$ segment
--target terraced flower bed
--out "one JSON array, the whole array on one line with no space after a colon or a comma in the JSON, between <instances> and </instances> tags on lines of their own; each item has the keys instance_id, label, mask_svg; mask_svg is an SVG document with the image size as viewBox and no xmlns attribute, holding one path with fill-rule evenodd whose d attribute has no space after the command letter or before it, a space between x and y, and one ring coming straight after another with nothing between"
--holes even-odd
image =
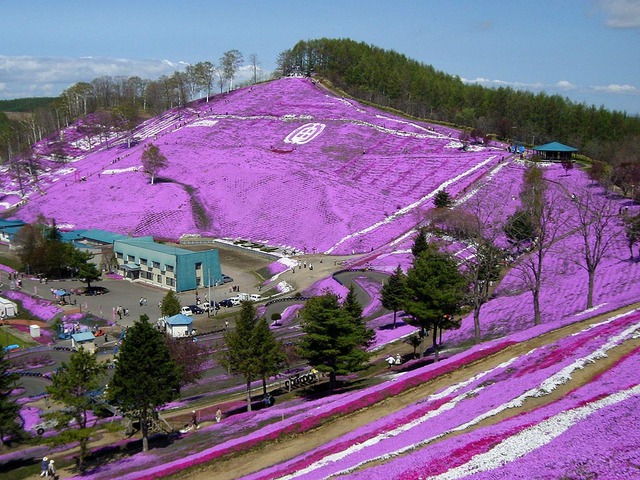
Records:
<instances>
[{"instance_id":1,"label":"terraced flower bed","mask_svg":"<svg viewBox=\"0 0 640 480\"><path fill-rule=\"evenodd\" d=\"M631 373L640 365L637 355L629 355L617 360L610 370L568 395L542 403L540 407L527 412L528 402L548 396L568 382L577 372L606 357L611 350L638 335L640 328L640 313L634 313L614 318L526 354L436 393L413 405L359 429L331 443L295 459L246 478L253 480L271 478L325 478L352 472L351 478L436 478L440 479L469 478L473 474L487 471L486 475L472 478L523 478L516 473L539 471L534 462L527 461L527 468L519 467L518 462L528 454L542 448L553 450L549 445L566 432L574 437L585 430L588 419L612 409L628 423L631 409L640 405L640 381ZM576 458L589 458L580 448L583 443L563 439L562 457L555 457L568 474L575 473ZM630 448L634 442L627 440L600 446L606 450L626 445L625 458L621 460L624 474L613 478L626 478L633 466L625 462L634 455ZM535 457L542 462L549 461L543 453ZM497 477L494 470L501 467L503 471Z\"/></svg>"}]
</instances>

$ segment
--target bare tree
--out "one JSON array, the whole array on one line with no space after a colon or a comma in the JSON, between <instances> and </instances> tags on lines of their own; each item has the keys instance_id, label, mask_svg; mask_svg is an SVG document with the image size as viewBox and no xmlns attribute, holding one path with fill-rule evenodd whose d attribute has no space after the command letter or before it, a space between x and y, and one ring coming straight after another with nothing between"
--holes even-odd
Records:
<instances>
[{"instance_id":1,"label":"bare tree","mask_svg":"<svg viewBox=\"0 0 640 480\"><path fill-rule=\"evenodd\" d=\"M237 71L242 64L243 60L243 57L241 52L235 49L228 51L224 53L220 60L220 64L222 69L225 80L228 81L229 90L232 90L233 86L233 80Z\"/></svg>"},{"instance_id":2,"label":"bare tree","mask_svg":"<svg viewBox=\"0 0 640 480\"><path fill-rule=\"evenodd\" d=\"M603 259L620 238L619 221L617 205L608 198L604 189L583 189L579 192L569 194L574 209L569 216L571 228L580 239L572 249L574 254L570 257L576 264L587 271L588 277L588 287L586 309L593 308L594 286L596 272Z\"/></svg>"},{"instance_id":3,"label":"bare tree","mask_svg":"<svg viewBox=\"0 0 640 480\"><path fill-rule=\"evenodd\" d=\"M258 79L258 70L260 69L261 63L259 62L257 54L253 53L248 56L249 64L253 72L253 84L256 84Z\"/></svg>"},{"instance_id":4,"label":"bare tree","mask_svg":"<svg viewBox=\"0 0 640 480\"><path fill-rule=\"evenodd\" d=\"M566 224L566 214L563 200L566 194L558 184L545 180L542 171L533 165L525 173L525 180L520 195L524 215L528 220L524 223L532 228L532 236L528 251L517 263L515 267L520 272L520 278L526 288L532 293L534 312L534 324L539 325L541 321L540 294L544 278L544 259L555 245Z\"/></svg>"},{"instance_id":5,"label":"bare tree","mask_svg":"<svg viewBox=\"0 0 640 480\"><path fill-rule=\"evenodd\" d=\"M431 222L436 231L443 232L469 247L472 254L457 257L469 284L469 288L466 295L467 301L473 308L474 330L475 343L479 343L481 339L481 330L480 315L482 306L489 301L494 284L500 277L502 265L505 256L503 251L496 246L496 240L501 234L503 227L502 223L494 213L494 205L485 198L481 191L466 202L451 209L436 209Z\"/></svg>"},{"instance_id":6,"label":"bare tree","mask_svg":"<svg viewBox=\"0 0 640 480\"><path fill-rule=\"evenodd\" d=\"M204 90L206 93L206 100L208 103L213 84L215 71L215 66L210 62L200 62L187 68L188 75L192 77L195 84L199 90Z\"/></svg>"}]
</instances>

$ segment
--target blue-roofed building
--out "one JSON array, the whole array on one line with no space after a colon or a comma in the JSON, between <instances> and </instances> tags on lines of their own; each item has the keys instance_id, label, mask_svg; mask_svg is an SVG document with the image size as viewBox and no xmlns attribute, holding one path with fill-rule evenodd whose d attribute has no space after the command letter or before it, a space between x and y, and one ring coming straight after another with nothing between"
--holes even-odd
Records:
<instances>
[{"instance_id":1,"label":"blue-roofed building","mask_svg":"<svg viewBox=\"0 0 640 480\"><path fill-rule=\"evenodd\" d=\"M169 335L173 337L183 337L188 336L192 334L192 328L193 320L189 317L183 314L178 314L173 316L165 318L164 320L166 332Z\"/></svg>"},{"instance_id":2,"label":"blue-roofed building","mask_svg":"<svg viewBox=\"0 0 640 480\"><path fill-rule=\"evenodd\" d=\"M82 346L86 351L91 352L95 352L95 338L92 332L82 332L71 335L72 347L77 350Z\"/></svg>"},{"instance_id":3,"label":"blue-roofed building","mask_svg":"<svg viewBox=\"0 0 640 480\"><path fill-rule=\"evenodd\" d=\"M73 244L82 251L87 251L93 255L92 262L96 264L100 270L108 272L116 271L116 264L113 249L113 245L116 240L129 238L128 236L99 229L90 229L86 230L76 230L81 238L78 243ZM151 239L153 237L146 237Z\"/></svg>"},{"instance_id":4,"label":"blue-roofed building","mask_svg":"<svg viewBox=\"0 0 640 480\"><path fill-rule=\"evenodd\" d=\"M192 251L174 246L156 243L151 237L118 239L114 243L114 252L117 264L118 273L130 280L143 282L180 292L222 283L222 274L217 250Z\"/></svg>"},{"instance_id":5,"label":"blue-roofed building","mask_svg":"<svg viewBox=\"0 0 640 480\"><path fill-rule=\"evenodd\" d=\"M558 142L551 142L543 145L535 146L533 149L538 156L546 160L558 161L569 160L573 157L571 156L578 151L577 149Z\"/></svg>"},{"instance_id":6,"label":"blue-roofed building","mask_svg":"<svg viewBox=\"0 0 640 480\"><path fill-rule=\"evenodd\" d=\"M18 232L25 224L22 220L15 220L1 219L0 217L0 243L8 244L11 245L13 239Z\"/></svg>"}]
</instances>

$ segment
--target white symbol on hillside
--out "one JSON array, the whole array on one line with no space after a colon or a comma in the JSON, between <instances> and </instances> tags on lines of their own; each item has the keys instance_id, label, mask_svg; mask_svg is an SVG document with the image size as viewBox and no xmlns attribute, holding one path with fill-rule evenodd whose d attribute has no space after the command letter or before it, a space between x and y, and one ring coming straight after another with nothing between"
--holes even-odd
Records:
<instances>
[{"instance_id":1,"label":"white symbol on hillside","mask_svg":"<svg viewBox=\"0 0 640 480\"><path fill-rule=\"evenodd\" d=\"M297 128L288 135L284 140L285 143L289 143L296 144L300 145L305 144L317 137L325 128L325 124L317 123L309 123Z\"/></svg>"}]
</instances>

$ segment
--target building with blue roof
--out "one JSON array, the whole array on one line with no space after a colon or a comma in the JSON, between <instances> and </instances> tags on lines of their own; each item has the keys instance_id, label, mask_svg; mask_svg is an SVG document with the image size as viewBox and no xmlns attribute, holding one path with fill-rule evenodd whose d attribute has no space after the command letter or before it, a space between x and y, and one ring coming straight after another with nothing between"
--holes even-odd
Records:
<instances>
[{"instance_id":1,"label":"building with blue roof","mask_svg":"<svg viewBox=\"0 0 640 480\"><path fill-rule=\"evenodd\" d=\"M150 237L117 239L113 248L119 274L132 281L139 281L178 292L185 291L222 283L222 274L217 250L193 251L174 246L157 243Z\"/></svg>"},{"instance_id":2,"label":"building with blue roof","mask_svg":"<svg viewBox=\"0 0 640 480\"><path fill-rule=\"evenodd\" d=\"M3 243L11 245L13 239L18 232L25 224L25 222L15 219L14 220L2 219L0 217L0 243Z\"/></svg>"},{"instance_id":3,"label":"building with blue roof","mask_svg":"<svg viewBox=\"0 0 640 480\"><path fill-rule=\"evenodd\" d=\"M164 318L166 333L173 337L183 337L188 336L192 334L192 327L193 321L190 317L180 313L170 317Z\"/></svg>"},{"instance_id":4,"label":"building with blue roof","mask_svg":"<svg viewBox=\"0 0 640 480\"><path fill-rule=\"evenodd\" d=\"M533 149L538 156L546 160L558 161L569 160L573 157L571 156L578 151L577 149L555 141L546 144L533 147Z\"/></svg>"},{"instance_id":5,"label":"building with blue roof","mask_svg":"<svg viewBox=\"0 0 640 480\"><path fill-rule=\"evenodd\" d=\"M80 333L76 333L71 335L72 344L72 348L77 350L81 347L85 349L86 351L91 352L95 352L95 338L92 332L82 332Z\"/></svg>"}]
</instances>

